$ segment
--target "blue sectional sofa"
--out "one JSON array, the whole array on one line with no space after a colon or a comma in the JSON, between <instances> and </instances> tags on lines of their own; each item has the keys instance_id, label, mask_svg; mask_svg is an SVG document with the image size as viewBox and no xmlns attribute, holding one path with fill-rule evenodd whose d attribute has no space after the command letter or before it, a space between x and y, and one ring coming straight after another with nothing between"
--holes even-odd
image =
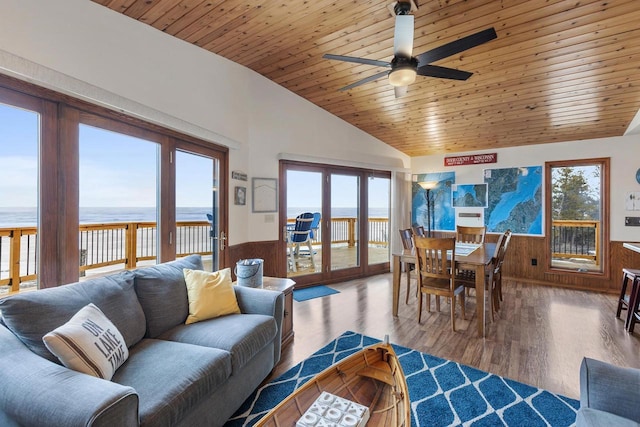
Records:
<instances>
[{"instance_id":1,"label":"blue sectional sofa","mask_svg":"<svg viewBox=\"0 0 640 427\"><path fill-rule=\"evenodd\" d=\"M640 369L620 367L604 362L584 357L580 371L580 408L577 415L576 427L640 427Z\"/></svg>"},{"instance_id":2,"label":"blue sectional sofa","mask_svg":"<svg viewBox=\"0 0 640 427\"><path fill-rule=\"evenodd\" d=\"M63 286L15 295L0 300L0 426L218 426L224 423L269 374L280 358L281 326L283 315L283 296L279 292L243 287L233 287L242 314L233 314L185 325L189 309L183 269L202 270L202 262L199 256L194 255L175 261ZM42 336L68 321L76 312L89 303L95 304L121 333L128 347L129 357L109 381L65 368L43 343Z\"/></svg>"}]
</instances>

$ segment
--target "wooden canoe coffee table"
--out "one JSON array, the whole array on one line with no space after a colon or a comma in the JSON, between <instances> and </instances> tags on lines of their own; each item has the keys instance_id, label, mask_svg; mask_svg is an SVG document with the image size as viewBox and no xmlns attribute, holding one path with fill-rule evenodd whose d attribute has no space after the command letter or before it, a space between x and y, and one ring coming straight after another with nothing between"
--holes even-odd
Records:
<instances>
[{"instance_id":1,"label":"wooden canoe coffee table","mask_svg":"<svg viewBox=\"0 0 640 427\"><path fill-rule=\"evenodd\" d=\"M397 357L391 345L387 343L378 343L358 351L319 373L296 390L283 400L254 425L254 427L285 427L334 424L351 427L360 427L366 422L368 427L409 427L411 423L410 410L410 402L405 377ZM361 413L363 406L367 408L366 416Z\"/></svg>"}]
</instances>

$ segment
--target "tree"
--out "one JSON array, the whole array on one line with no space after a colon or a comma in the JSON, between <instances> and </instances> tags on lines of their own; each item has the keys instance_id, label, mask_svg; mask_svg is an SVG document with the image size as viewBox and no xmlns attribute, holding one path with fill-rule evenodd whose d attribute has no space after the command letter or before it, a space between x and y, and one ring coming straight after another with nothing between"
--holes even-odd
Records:
<instances>
[{"instance_id":1,"label":"tree","mask_svg":"<svg viewBox=\"0 0 640 427\"><path fill-rule=\"evenodd\" d=\"M591 187L596 180L599 184L599 179L591 180L591 185L586 173L590 172L594 178L598 177L599 171L598 167L559 167L552 170L552 205L553 219L558 220L600 220L599 203L599 188Z\"/></svg>"}]
</instances>

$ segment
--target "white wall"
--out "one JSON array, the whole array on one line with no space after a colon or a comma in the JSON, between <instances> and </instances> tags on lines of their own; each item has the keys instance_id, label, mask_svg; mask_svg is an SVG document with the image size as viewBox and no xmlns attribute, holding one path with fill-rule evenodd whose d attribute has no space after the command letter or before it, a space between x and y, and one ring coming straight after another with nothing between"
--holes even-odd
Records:
<instances>
[{"instance_id":1,"label":"white wall","mask_svg":"<svg viewBox=\"0 0 640 427\"><path fill-rule=\"evenodd\" d=\"M624 216L640 216L640 211L625 211L625 194L632 191L640 191L640 186L635 178L636 172L640 166L640 135L627 136L537 145L491 150L469 153L455 153L457 155L498 152L498 162L494 164L447 167L443 167L445 155L418 157L412 159L412 173L455 171L456 184L474 184L483 182L483 169L488 168L496 168L543 165L547 161L611 157L610 191L611 199L611 241L640 241L640 227L629 227L624 224ZM482 220L464 218L470 226L477 221L481 225ZM470 209L464 211L484 213L482 208Z\"/></svg>"},{"instance_id":2,"label":"white wall","mask_svg":"<svg viewBox=\"0 0 640 427\"><path fill-rule=\"evenodd\" d=\"M405 155L248 69L205 51L87 0L0 0L0 72L26 79L50 88L117 109L214 142L231 147L229 169L249 173L249 182L230 180L230 189L237 185L250 186L250 177L278 177L278 154L283 153L320 157L341 163L355 159L388 170L409 168L410 158ZM247 206L234 206L232 190L230 196L230 244L252 241L278 239L277 215L273 223L263 214L251 214L250 191Z\"/></svg>"}]
</instances>

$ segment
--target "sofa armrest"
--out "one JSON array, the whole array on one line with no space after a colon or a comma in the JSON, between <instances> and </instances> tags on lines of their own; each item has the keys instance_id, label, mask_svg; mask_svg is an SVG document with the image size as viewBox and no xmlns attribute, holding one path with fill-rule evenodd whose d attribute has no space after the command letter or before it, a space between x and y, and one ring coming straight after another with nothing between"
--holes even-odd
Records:
<instances>
[{"instance_id":1,"label":"sofa armrest","mask_svg":"<svg viewBox=\"0 0 640 427\"><path fill-rule=\"evenodd\" d=\"M632 368L623 368L600 361L588 358L584 358L581 365L580 374L580 398L581 406L611 413L634 421L640 422L640 383L640 370Z\"/></svg>"},{"instance_id":2,"label":"sofa armrest","mask_svg":"<svg viewBox=\"0 0 640 427\"><path fill-rule=\"evenodd\" d=\"M260 314L274 316L277 326L277 333L274 344L274 366L279 362L281 350L282 330L282 324L284 313L284 296L281 292L270 290L240 286L234 286L239 307L242 313L249 314Z\"/></svg>"},{"instance_id":3,"label":"sofa armrest","mask_svg":"<svg viewBox=\"0 0 640 427\"><path fill-rule=\"evenodd\" d=\"M0 419L11 419L16 425L27 426L55 425L80 426L138 426L138 396L133 388L125 386L71 370L40 357L31 351L10 331L0 324L0 367L0 385Z\"/></svg>"}]
</instances>

